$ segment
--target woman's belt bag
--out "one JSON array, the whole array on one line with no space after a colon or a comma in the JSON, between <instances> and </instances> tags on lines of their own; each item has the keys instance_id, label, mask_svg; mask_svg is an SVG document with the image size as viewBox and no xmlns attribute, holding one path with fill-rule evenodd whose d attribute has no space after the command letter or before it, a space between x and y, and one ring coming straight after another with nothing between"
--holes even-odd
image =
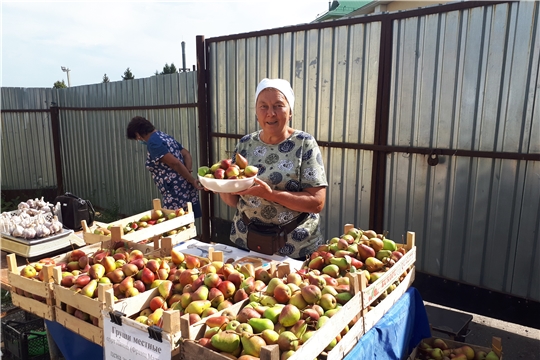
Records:
<instances>
[{"instance_id":1,"label":"woman's belt bag","mask_svg":"<svg viewBox=\"0 0 540 360\"><path fill-rule=\"evenodd\" d=\"M272 255L277 252L286 245L287 235L291 232L308 217L308 213L303 213L296 218L287 223L279 225L271 225L252 222L243 212L243 220L246 225L248 230L247 235L247 245L250 250L268 255Z\"/></svg>"}]
</instances>

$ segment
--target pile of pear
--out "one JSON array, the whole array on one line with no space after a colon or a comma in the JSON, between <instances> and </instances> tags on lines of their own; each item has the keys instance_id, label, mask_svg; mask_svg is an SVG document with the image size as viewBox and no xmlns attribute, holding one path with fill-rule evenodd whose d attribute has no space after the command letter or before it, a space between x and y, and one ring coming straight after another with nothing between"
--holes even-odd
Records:
<instances>
[{"instance_id":1,"label":"pile of pear","mask_svg":"<svg viewBox=\"0 0 540 360\"><path fill-rule=\"evenodd\" d=\"M309 269L316 269L325 274L329 274L334 277L339 276L343 276L347 273L361 272L366 278L368 283L372 283L379 279L386 271L402 258L406 251L405 247L398 247L394 241L386 238L384 234L379 234L372 230L363 230L354 228L339 237L335 237L329 240L327 244L323 244L315 251L311 255L309 260L305 262L305 267Z\"/></svg>"},{"instance_id":2,"label":"pile of pear","mask_svg":"<svg viewBox=\"0 0 540 360\"><path fill-rule=\"evenodd\" d=\"M270 280L270 276L267 271L261 268L255 269L252 263L239 264L225 263L221 261L208 261L198 266L189 265L185 267L180 264L169 278L160 282L157 286L159 293L150 300L149 307L144 309L133 317L135 321L149 325L162 326L162 316L166 309L178 310L180 316L188 314L190 326L208 317L219 313L235 304L248 298L250 294L266 288ZM177 252L175 256L183 256L186 264L190 264L199 257Z\"/></svg>"},{"instance_id":3,"label":"pile of pear","mask_svg":"<svg viewBox=\"0 0 540 360\"><path fill-rule=\"evenodd\" d=\"M481 350L475 351L472 347L462 343L458 346L449 346L443 339L437 338L423 339L417 348L417 354L414 360L495 360L499 360L499 356L493 351L488 352Z\"/></svg>"},{"instance_id":4,"label":"pile of pear","mask_svg":"<svg viewBox=\"0 0 540 360\"><path fill-rule=\"evenodd\" d=\"M353 297L348 277L333 277L318 270L302 269L289 274L282 278L272 277L263 269L259 269L258 277L269 279L267 287L260 291L251 291L246 305L236 314L229 314L226 309L220 316L209 317L205 322L206 326L204 337L198 340L199 344L229 357L244 360L259 358L262 346L278 344L281 359L289 359L317 331ZM341 339L357 321L353 320L334 338L329 340L324 352L332 350Z\"/></svg>"}]
</instances>

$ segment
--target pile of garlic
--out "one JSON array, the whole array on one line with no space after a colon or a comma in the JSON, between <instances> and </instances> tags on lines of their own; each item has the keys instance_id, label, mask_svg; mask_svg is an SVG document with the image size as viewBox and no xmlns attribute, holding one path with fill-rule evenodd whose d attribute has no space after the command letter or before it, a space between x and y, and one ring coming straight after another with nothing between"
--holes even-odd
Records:
<instances>
[{"instance_id":1,"label":"pile of garlic","mask_svg":"<svg viewBox=\"0 0 540 360\"><path fill-rule=\"evenodd\" d=\"M16 237L20 237L26 239L42 238L62 232L63 226L56 215L53 212L53 205L43 200L43 196L41 199L29 199L28 201L19 203L17 210L0 214L0 228L1 232Z\"/></svg>"}]
</instances>

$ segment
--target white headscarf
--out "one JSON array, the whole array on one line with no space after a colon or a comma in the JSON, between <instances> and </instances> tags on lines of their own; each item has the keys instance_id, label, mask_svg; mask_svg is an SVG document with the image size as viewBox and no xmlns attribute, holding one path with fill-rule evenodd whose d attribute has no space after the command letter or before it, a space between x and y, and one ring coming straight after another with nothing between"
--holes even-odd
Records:
<instances>
[{"instance_id":1,"label":"white headscarf","mask_svg":"<svg viewBox=\"0 0 540 360\"><path fill-rule=\"evenodd\" d=\"M255 98L255 102L256 102L260 92L267 88L274 88L280 91L284 95L288 102L292 111L294 107L294 102L295 100L294 93L290 84L287 80L281 79L272 79L264 78L258 85L256 91Z\"/></svg>"}]
</instances>

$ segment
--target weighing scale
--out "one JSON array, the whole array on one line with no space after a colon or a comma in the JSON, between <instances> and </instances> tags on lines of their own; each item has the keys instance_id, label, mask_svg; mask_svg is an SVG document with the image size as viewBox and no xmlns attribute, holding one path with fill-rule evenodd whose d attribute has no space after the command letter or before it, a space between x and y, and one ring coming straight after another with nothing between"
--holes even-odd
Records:
<instances>
[{"instance_id":1,"label":"weighing scale","mask_svg":"<svg viewBox=\"0 0 540 360\"><path fill-rule=\"evenodd\" d=\"M10 253L14 253L22 257L29 258L42 257L46 257L47 254L57 253L63 249L70 249L74 247L81 247L86 245L85 241L80 237L74 234L73 230L62 229L64 230L60 233L44 238L28 240L21 238L15 238L6 234L2 233L0 245L1 250Z\"/></svg>"}]
</instances>

